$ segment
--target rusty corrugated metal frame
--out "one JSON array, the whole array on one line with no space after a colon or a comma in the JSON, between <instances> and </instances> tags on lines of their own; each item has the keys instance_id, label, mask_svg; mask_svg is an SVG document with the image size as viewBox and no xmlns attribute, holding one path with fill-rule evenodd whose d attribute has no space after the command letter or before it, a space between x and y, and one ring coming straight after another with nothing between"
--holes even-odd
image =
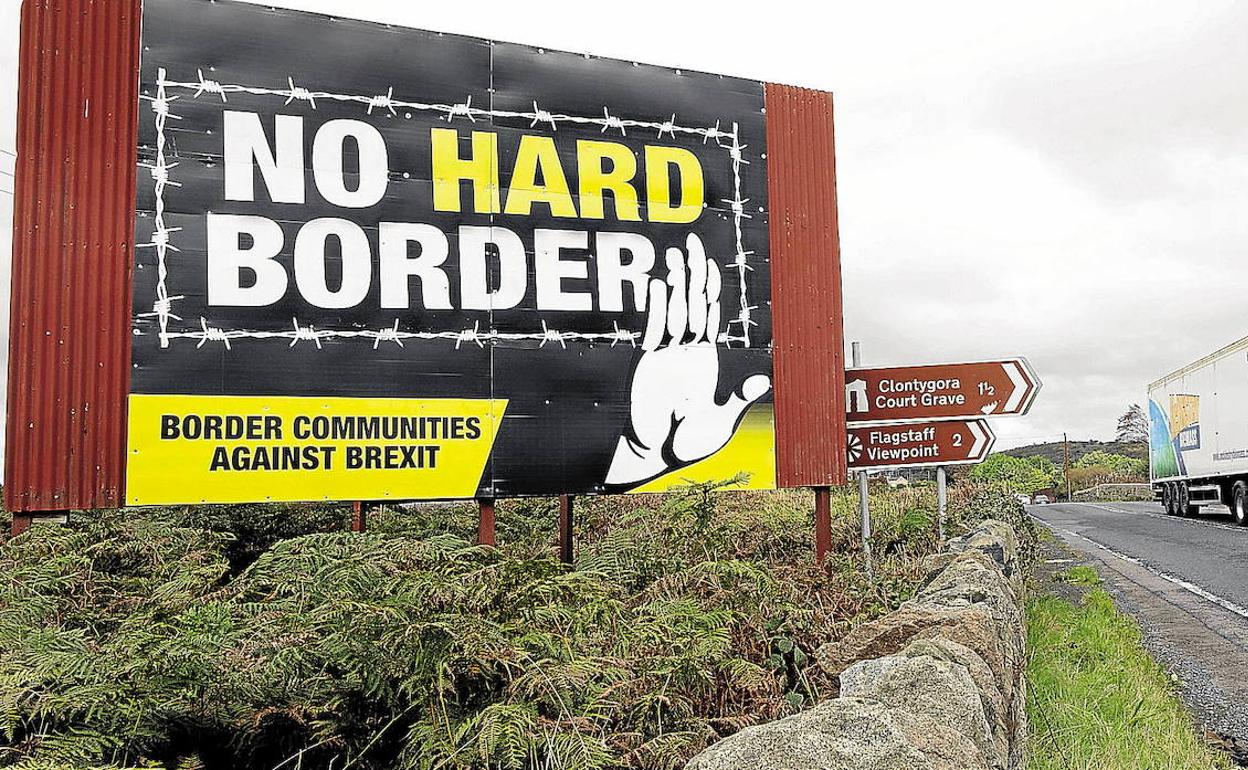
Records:
<instances>
[{"instance_id":1,"label":"rusty corrugated metal frame","mask_svg":"<svg viewBox=\"0 0 1248 770\"><path fill-rule=\"evenodd\" d=\"M767 127L776 430L777 482L782 487L838 485L846 481L846 452L842 292L837 213L832 93L773 84L765 85Z\"/></svg>"},{"instance_id":2,"label":"rusty corrugated metal frame","mask_svg":"<svg viewBox=\"0 0 1248 770\"><path fill-rule=\"evenodd\" d=\"M19 72L18 116L4 499L7 509L18 512L118 506L123 498L126 405L130 360L129 323L135 189L140 0L26 0L22 9Z\"/></svg>"}]
</instances>

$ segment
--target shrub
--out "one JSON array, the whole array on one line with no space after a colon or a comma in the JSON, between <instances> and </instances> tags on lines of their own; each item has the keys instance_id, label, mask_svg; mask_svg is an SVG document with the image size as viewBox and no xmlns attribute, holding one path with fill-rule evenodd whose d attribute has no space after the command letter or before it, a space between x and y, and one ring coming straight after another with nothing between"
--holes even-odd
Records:
<instances>
[{"instance_id":1,"label":"shrub","mask_svg":"<svg viewBox=\"0 0 1248 770\"><path fill-rule=\"evenodd\" d=\"M555 561L553 500L513 501L499 507L500 548L475 547L475 509L462 504L383 509L372 516L367 534L344 532L345 508L305 506L129 511L75 516L68 527L41 527L0 547L0 766L113 766L410 768L675 768L718 737L807 707L829 691L808 667L814 647L843 635L851 622L887 611L909 596L923 571L918 559L937 548L931 489L879 491L874 498L876 581L863 576L855 497L848 489L833 494L835 552L821 568L813 564L811 494L803 492L713 494L704 485L669 495L578 500L579 553L575 570ZM967 493L951 502L951 529L999 512L1003 497Z\"/></svg>"}]
</instances>

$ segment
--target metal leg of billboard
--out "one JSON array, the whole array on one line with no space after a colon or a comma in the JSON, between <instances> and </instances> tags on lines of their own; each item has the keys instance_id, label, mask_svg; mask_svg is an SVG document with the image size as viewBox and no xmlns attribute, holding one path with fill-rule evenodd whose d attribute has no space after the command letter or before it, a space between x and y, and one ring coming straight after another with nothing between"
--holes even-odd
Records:
<instances>
[{"instance_id":1,"label":"metal leg of billboard","mask_svg":"<svg viewBox=\"0 0 1248 770\"><path fill-rule=\"evenodd\" d=\"M560 497L559 510L559 554L561 562L567 565L572 565L574 561L574 536L573 532L574 514L574 497L570 495L564 495Z\"/></svg>"},{"instance_id":2,"label":"metal leg of billboard","mask_svg":"<svg viewBox=\"0 0 1248 770\"><path fill-rule=\"evenodd\" d=\"M33 516L29 514L14 513L11 522L11 537L16 537L27 531L30 527L33 521Z\"/></svg>"},{"instance_id":3,"label":"metal leg of billboard","mask_svg":"<svg viewBox=\"0 0 1248 770\"><path fill-rule=\"evenodd\" d=\"M352 519L351 530L358 533L366 531L367 509L367 504L361 501L354 501L352 508Z\"/></svg>"},{"instance_id":4,"label":"metal leg of billboard","mask_svg":"<svg viewBox=\"0 0 1248 770\"><path fill-rule=\"evenodd\" d=\"M816 557L817 563L822 564L831 550L831 535L830 486L814 487L815 499L815 535Z\"/></svg>"},{"instance_id":5,"label":"metal leg of billboard","mask_svg":"<svg viewBox=\"0 0 1248 770\"><path fill-rule=\"evenodd\" d=\"M478 500L480 513L479 520L478 545L496 546L495 529L495 501L491 498L483 498Z\"/></svg>"},{"instance_id":6,"label":"metal leg of billboard","mask_svg":"<svg viewBox=\"0 0 1248 770\"><path fill-rule=\"evenodd\" d=\"M68 524L69 511L42 511L40 512L21 512L12 514L10 533L12 538L27 532L35 522L52 522L60 524Z\"/></svg>"}]
</instances>

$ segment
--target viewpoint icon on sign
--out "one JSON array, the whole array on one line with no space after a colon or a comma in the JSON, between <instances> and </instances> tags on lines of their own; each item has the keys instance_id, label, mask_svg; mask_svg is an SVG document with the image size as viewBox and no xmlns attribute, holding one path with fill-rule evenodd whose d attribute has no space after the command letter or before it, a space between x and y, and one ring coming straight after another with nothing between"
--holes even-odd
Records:
<instances>
[{"instance_id":1,"label":"viewpoint icon on sign","mask_svg":"<svg viewBox=\"0 0 1248 770\"><path fill-rule=\"evenodd\" d=\"M847 447L848 459L851 464L856 462L861 458L863 447L861 440L855 435L850 433L847 438Z\"/></svg>"}]
</instances>

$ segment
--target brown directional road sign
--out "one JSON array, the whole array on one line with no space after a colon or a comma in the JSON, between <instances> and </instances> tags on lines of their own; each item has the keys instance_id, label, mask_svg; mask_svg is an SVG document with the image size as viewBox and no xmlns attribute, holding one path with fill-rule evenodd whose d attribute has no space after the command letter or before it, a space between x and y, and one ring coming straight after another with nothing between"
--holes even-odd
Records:
<instances>
[{"instance_id":1,"label":"brown directional road sign","mask_svg":"<svg viewBox=\"0 0 1248 770\"><path fill-rule=\"evenodd\" d=\"M851 426L847 430L849 469L854 470L865 470L894 467L912 467L969 464L979 463L986 458L995 442L995 435L984 419L935 421L894 424Z\"/></svg>"},{"instance_id":2,"label":"brown directional road sign","mask_svg":"<svg viewBox=\"0 0 1248 770\"><path fill-rule=\"evenodd\" d=\"M853 369L846 370L846 406L848 422L966 419L987 416L1024 414L1030 407L1040 387L1040 381L1024 358L1015 358L1002 361Z\"/></svg>"}]
</instances>

